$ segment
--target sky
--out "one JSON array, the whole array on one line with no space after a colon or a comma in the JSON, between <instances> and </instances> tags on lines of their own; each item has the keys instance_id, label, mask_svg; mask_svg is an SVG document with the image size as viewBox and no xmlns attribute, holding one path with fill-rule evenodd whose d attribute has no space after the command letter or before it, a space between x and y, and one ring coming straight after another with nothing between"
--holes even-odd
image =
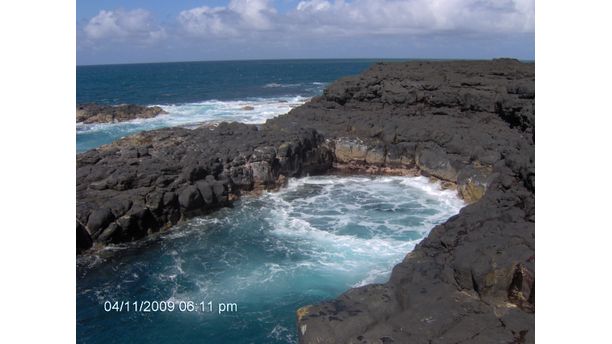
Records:
<instances>
[{"instance_id":1,"label":"sky","mask_svg":"<svg viewBox=\"0 0 612 344\"><path fill-rule=\"evenodd\" d=\"M77 65L125 63L224 60L309 58L393 58L486 59L498 57L511 57L529 60L535 60L535 27L534 0L275 0L241 0L187 1L139 0L126 1L110 0L77 0Z\"/></svg>"}]
</instances>

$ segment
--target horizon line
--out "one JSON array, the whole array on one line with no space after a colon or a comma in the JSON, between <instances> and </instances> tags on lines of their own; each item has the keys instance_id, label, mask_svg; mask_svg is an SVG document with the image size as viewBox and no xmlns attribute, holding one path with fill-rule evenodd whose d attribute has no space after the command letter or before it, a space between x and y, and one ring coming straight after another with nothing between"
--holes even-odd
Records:
<instances>
[{"instance_id":1,"label":"horizon line","mask_svg":"<svg viewBox=\"0 0 612 344\"><path fill-rule=\"evenodd\" d=\"M385 62L386 61L467 61L487 61L495 59L504 58L516 59L521 62L528 63L535 63L535 59L523 59L512 57L473 58L418 58L400 57L382 58L360 57L346 57L341 58L265 58L243 59L226 59L222 60L218 59L204 60L165 61L147 62L136 62L114 63L90 64L76 64L76 67L112 66L131 65L160 64L185 63L208 62L240 62L291 61L296 61L317 60L321 61L326 60L369 60Z\"/></svg>"}]
</instances>

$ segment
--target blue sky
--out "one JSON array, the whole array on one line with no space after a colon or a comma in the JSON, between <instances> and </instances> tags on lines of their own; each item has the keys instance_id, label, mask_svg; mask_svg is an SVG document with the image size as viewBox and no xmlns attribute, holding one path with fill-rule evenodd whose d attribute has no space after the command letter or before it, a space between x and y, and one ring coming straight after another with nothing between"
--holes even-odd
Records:
<instances>
[{"instance_id":1,"label":"blue sky","mask_svg":"<svg viewBox=\"0 0 612 344\"><path fill-rule=\"evenodd\" d=\"M522 59L534 59L534 0L277 0L154 1L148 0L118 1L77 0L77 64L95 64L206 60L306 58L475 58L514 57Z\"/></svg>"}]
</instances>

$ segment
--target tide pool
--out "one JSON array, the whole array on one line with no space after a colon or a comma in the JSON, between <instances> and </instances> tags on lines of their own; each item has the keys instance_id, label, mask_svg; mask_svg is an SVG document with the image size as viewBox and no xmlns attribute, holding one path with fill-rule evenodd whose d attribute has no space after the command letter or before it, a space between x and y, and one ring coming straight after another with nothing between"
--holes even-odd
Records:
<instances>
[{"instance_id":1,"label":"tide pool","mask_svg":"<svg viewBox=\"0 0 612 344\"><path fill-rule=\"evenodd\" d=\"M97 254L79 257L77 269L77 337L79 343L133 343L142 342L189 343L296 343L295 312L299 307L336 297L348 288L387 281L391 270L436 225L458 213L463 204L454 191L446 190L422 177L319 176L291 180L286 188L257 197L244 197L231 208L223 209L208 216L192 219L155 238L136 243L109 247ZM142 303L146 301L177 305L174 311L147 312L130 310L105 310L105 303ZM215 311L179 310L179 306L192 302L195 306L212 304ZM231 310L218 314L220 304L231 305Z\"/></svg>"}]
</instances>

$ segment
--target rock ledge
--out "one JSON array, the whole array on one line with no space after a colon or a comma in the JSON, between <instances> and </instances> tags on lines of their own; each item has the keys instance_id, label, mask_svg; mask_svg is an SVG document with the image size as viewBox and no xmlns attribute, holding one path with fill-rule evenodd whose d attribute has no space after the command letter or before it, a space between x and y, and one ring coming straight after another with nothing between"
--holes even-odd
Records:
<instances>
[{"instance_id":1,"label":"rock ledge","mask_svg":"<svg viewBox=\"0 0 612 344\"><path fill-rule=\"evenodd\" d=\"M297 325L300 343L534 343L535 302L535 116L534 65L507 59L488 61L377 63L362 74L338 80L327 88L323 95L259 127L234 123L194 129L170 128L137 134L77 156L77 253L105 244L131 241L170 227L178 221L228 205L243 193L280 187L291 177L340 171L350 173L425 175L454 187L469 204L444 224L435 227L426 238L393 269L389 282L351 289L336 299L297 310Z\"/></svg>"},{"instance_id":2,"label":"rock ledge","mask_svg":"<svg viewBox=\"0 0 612 344\"><path fill-rule=\"evenodd\" d=\"M108 123L128 121L139 118L152 118L167 113L161 107L157 106L148 107L130 104L128 105L119 105L115 106L92 104L79 104L76 109L76 122L79 123L79 122L87 124L98 123Z\"/></svg>"}]
</instances>

